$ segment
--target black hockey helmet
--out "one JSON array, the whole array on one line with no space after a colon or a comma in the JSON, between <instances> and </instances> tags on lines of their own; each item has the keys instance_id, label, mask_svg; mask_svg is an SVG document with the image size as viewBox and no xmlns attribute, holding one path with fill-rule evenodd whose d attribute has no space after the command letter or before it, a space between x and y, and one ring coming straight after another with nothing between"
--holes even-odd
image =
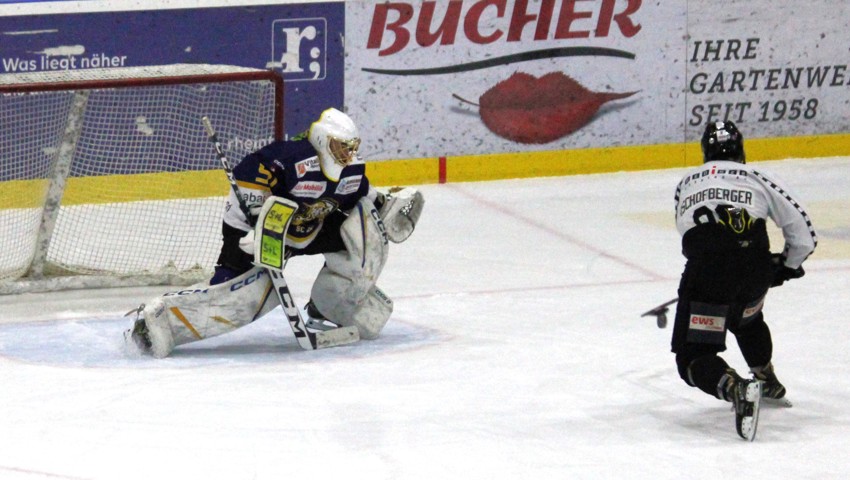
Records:
<instances>
[{"instance_id":1,"label":"black hockey helmet","mask_svg":"<svg viewBox=\"0 0 850 480\"><path fill-rule=\"evenodd\" d=\"M707 125L701 141L701 145L705 163L716 160L723 160L734 161L740 163L745 163L745 154L743 146L743 137L735 125L732 121L719 121L715 122L711 122Z\"/></svg>"}]
</instances>

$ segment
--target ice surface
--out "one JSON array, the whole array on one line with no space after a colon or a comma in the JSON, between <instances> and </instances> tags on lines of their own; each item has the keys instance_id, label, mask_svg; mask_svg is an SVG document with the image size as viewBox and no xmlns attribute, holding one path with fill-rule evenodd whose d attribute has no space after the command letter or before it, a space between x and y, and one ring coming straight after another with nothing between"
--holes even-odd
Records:
<instances>
[{"instance_id":1,"label":"ice surface","mask_svg":"<svg viewBox=\"0 0 850 480\"><path fill-rule=\"evenodd\" d=\"M430 479L837 479L849 476L850 388L847 316L850 288L850 158L770 162L761 165L784 178L808 208L820 235L819 249L805 265L808 275L771 291L764 312L775 337L774 362L795 406L762 410L757 441L748 444L737 436L730 406L685 385L677 376L666 330L639 314L674 296L683 261L672 217L672 195L682 170L422 186L427 202L418 230L405 244L394 245L379 285L395 299L395 312L380 339L316 352L300 351L279 310L232 334L179 348L163 361L126 353L121 334L132 322L122 314L166 289L159 287L0 296L0 479ZM302 304L322 260L295 258L287 268L287 280ZM731 337L726 359L741 371L746 368Z\"/></svg>"}]
</instances>

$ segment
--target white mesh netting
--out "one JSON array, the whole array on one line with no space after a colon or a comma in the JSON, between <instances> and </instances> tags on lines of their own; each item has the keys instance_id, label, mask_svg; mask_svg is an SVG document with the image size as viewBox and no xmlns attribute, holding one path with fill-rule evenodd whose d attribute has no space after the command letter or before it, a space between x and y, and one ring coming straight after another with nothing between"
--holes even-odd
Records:
<instances>
[{"instance_id":1,"label":"white mesh netting","mask_svg":"<svg viewBox=\"0 0 850 480\"><path fill-rule=\"evenodd\" d=\"M25 74L0 75L0 149L4 156L0 187L0 294L18 290L31 282L50 283L51 277L99 276L108 280L133 277L148 279L142 283L176 283L175 275L188 275L188 283L208 275L218 255L221 238L221 216L229 186L200 119L209 115L231 162L236 163L246 154L274 138L281 113L276 110L281 93L271 75L249 76L240 74L266 72L222 66L182 65ZM75 115L74 102L80 102L80 91L88 94L78 119ZM79 81L115 82L80 88ZM91 278L82 277L76 286L92 286ZM34 91L20 92L21 85L37 86ZM73 287L66 279L52 284ZM56 89L56 81L65 84L67 89Z\"/></svg>"}]
</instances>

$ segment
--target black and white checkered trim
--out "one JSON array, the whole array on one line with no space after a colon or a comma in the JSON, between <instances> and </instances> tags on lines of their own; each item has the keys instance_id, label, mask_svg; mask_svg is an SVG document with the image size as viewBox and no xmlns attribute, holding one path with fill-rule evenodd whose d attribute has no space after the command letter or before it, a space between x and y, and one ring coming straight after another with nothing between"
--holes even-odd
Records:
<instances>
[{"instance_id":1,"label":"black and white checkered trim","mask_svg":"<svg viewBox=\"0 0 850 480\"><path fill-rule=\"evenodd\" d=\"M763 174L752 169L752 174L762 181L767 185L777 192L790 203L794 206L797 211L801 214L805 221L816 248L818 243L818 239L811 220L809 216L799 203L793 198L783 189L778 185Z\"/></svg>"}]
</instances>

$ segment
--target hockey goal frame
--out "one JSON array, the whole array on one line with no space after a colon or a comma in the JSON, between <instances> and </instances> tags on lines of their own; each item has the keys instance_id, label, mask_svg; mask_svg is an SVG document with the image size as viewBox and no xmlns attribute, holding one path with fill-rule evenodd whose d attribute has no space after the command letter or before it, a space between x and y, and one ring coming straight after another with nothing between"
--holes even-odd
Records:
<instances>
[{"instance_id":1,"label":"hockey goal frame","mask_svg":"<svg viewBox=\"0 0 850 480\"><path fill-rule=\"evenodd\" d=\"M45 274L44 269L55 223L61 207L61 199L70 171L70 165L80 132L81 117L90 91L189 84L209 84L262 81L274 84L273 129L272 138L278 140L284 137L283 111L284 107L283 80L279 72L224 65L178 64L174 65L130 67L67 72L34 72L3 75L6 82L13 81L18 83L0 83L0 96L33 94L63 91L73 92L73 100L60 148L47 181L47 198L43 205L34 254L26 273L13 280L0 280L0 295L74 289L156 285L189 285L209 278L212 265L205 269L175 272L147 272L132 275L88 273ZM201 118L197 120L201 130Z\"/></svg>"}]
</instances>

